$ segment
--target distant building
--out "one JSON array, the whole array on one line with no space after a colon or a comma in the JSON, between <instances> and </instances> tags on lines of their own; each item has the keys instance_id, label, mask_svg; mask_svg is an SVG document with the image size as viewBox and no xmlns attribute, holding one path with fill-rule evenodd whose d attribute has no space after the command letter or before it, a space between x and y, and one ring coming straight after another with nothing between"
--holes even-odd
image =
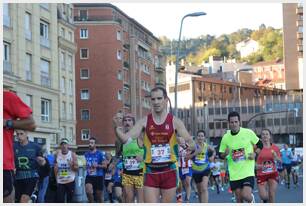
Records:
<instances>
[{"instance_id":1,"label":"distant building","mask_svg":"<svg viewBox=\"0 0 306 206\"><path fill-rule=\"evenodd\" d=\"M112 124L112 117L120 110L133 113L138 120L150 111L150 102L147 96L151 89L157 85L165 86L165 72L164 59L159 50L160 42L149 30L127 15L114 5L106 3L79 3L74 5L74 18L76 27L75 36L78 47L76 62L76 85L77 143L80 149L88 147L88 139L92 136L96 137L98 147L103 147L109 149L114 147L115 140L115 136Z\"/></svg>"},{"instance_id":2,"label":"distant building","mask_svg":"<svg viewBox=\"0 0 306 206\"><path fill-rule=\"evenodd\" d=\"M284 65L282 61L278 60L279 61L265 62L259 62L253 65L252 64L253 70L253 81L254 81L256 85L260 86L275 87L273 88L285 89L285 69Z\"/></svg>"},{"instance_id":3,"label":"distant building","mask_svg":"<svg viewBox=\"0 0 306 206\"><path fill-rule=\"evenodd\" d=\"M283 28L284 50L284 64L286 69L285 71L285 75L286 89L289 90L303 89L303 29L303 4L289 3L283 3Z\"/></svg>"},{"instance_id":4,"label":"distant building","mask_svg":"<svg viewBox=\"0 0 306 206\"><path fill-rule=\"evenodd\" d=\"M246 39L248 40L245 40L236 44L236 50L241 53L240 54L241 58L247 57L249 55L256 52L257 50L258 52L259 46L258 42L251 39Z\"/></svg>"}]
</instances>

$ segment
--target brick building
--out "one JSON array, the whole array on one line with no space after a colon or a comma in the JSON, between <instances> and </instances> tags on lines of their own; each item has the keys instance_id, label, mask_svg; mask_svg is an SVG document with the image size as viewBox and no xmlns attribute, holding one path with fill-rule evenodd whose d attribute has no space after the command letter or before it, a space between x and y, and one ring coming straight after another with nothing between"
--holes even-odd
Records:
<instances>
[{"instance_id":1,"label":"brick building","mask_svg":"<svg viewBox=\"0 0 306 206\"><path fill-rule=\"evenodd\" d=\"M165 85L165 70L163 64L164 60L159 51L160 42L150 31L128 16L118 8L110 4L98 3L100 4L74 4L74 18L76 27L75 38L78 46L78 50L76 54L76 87L77 143L81 148L88 145L88 139L92 136L96 137L98 146L110 148L114 146L115 137L112 125L112 118L115 113L120 110L133 113L137 119L147 114L150 110L150 106L149 99L146 97L151 88L158 84Z\"/></svg>"}]
</instances>

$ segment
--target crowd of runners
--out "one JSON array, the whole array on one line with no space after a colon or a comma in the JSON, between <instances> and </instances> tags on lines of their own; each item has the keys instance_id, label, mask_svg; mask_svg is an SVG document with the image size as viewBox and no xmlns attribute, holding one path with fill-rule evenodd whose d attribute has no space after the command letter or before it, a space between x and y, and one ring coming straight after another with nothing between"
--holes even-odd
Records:
<instances>
[{"instance_id":1,"label":"crowd of runners","mask_svg":"<svg viewBox=\"0 0 306 206\"><path fill-rule=\"evenodd\" d=\"M278 184L285 185L289 190L291 186L297 187L299 173L302 162L302 157L296 153L294 148L289 148L286 144L281 148L274 144L272 134L269 129L263 129L259 139L252 130L240 126L240 115L236 112L230 112L228 116L229 130L224 134L220 143L217 147L209 146L205 130L198 130L194 138L189 134L181 120L174 116L167 110L168 98L166 90L160 86L151 90L151 97L152 113L136 121L134 115L119 113L115 114L113 120L114 131L116 135L116 150L114 154L96 149L96 140L93 136L89 140L88 150L84 155L86 162L85 192L89 203L98 202L142 203L167 202L191 202L192 190L198 202L209 203L209 192L221 193L230 192L233 198L228 201L239 202L254 202L254 188L256 183L261 202L275 202ZM35 129L35 122L31 116L32 112L16 95L4 92L4 97L8 102L4 103L4 171L3 192L4 202L60 202L73 202L73 196L77 186L75 182L79 167L76 154L69 149L69 141L65 138L61 139L59 149L52 154L45 154L39 146L28 139L27 131ZM18 141L13 144L13 135L14 131ZM23 109L16 110L17 106Z\"/></svg>"}]
</instances>

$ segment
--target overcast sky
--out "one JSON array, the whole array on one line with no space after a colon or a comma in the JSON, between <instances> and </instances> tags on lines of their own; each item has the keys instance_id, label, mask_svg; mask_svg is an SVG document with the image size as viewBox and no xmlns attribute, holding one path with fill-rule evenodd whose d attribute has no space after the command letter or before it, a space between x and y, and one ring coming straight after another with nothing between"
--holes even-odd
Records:
<instances>
[{"instance_id":1,"label":"overcast sky","mask_svg":"<svg viewBox=\"0 0 306 206\"><path fill-rule=\"evenodd\" d=\"M133 18L152 32L157 37L162 36L166 36L171 39L177 39L179 34L180 21L183 16L189 13L202 11L207 13L207 16L193 17L189 17L184 20L182 35L182 38L190 38L208 34L218 36L225 33L228 34L242 28L258 29L259 25L263 23L267 26L271 26L275 28L282 28L282 3L200 3L196 2L186 3L134 3L112 3L116 6L132 18Z\"/></svg>"}]
</instances>

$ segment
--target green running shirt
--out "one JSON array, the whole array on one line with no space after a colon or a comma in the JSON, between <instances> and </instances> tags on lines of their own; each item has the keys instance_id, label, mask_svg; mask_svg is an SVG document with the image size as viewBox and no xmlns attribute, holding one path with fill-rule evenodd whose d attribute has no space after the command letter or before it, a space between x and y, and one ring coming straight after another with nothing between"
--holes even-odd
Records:
<instances>
[{"instance_id":1,"label":"green running shirt","mask_svg":"<svg viewBox=\"0 0 306 206\"><path fill-rule=\"evenodd\" d=\"M253 145L258 144L256 143L260 140L252 130L240 127L240 130L238 134L232 135L230 130L227 131L222 138L220 145L219 152L224 153L227 147L229 148L228 163L228 167L229 171L230 181L234 181L243 179L250 176L255 176L254 170L255 166L255 160L249 160L248 157L249 153L254 153Z\"/></svg>"}]
</instances>

